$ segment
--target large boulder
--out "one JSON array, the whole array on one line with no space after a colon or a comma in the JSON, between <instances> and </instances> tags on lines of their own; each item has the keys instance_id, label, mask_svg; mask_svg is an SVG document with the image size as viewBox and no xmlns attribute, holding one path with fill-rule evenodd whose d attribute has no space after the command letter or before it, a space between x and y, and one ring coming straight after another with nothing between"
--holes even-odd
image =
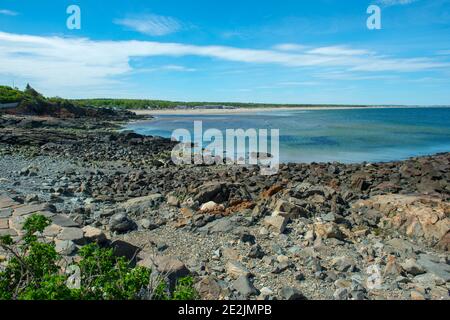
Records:
<instances>
[{"instance_id":1,"label":"large boulder","mask_svg":"<svg viewBox=\"0 0 450 320\"><path fill-rule=\"evenodd\" d=\"M94 242L98 244L101 244L106 242L107 238L103 231L97 228L90 226L86 226L81 230L83 230L84 236L87 242Z\"/></svg>"},{"instance_id":2,"label":"large boulder","mask_svg":"<svg viewBox=\"0 0 450 320\"><path fill-rule=\"evenodd\" d=\"M165 200L164 196L160 194L152 194L150 195L131 199L121 204L120 208L130 213L134 213L138 214L142 213L147 209L155 209L159 207Z\"/></svg>"},{"instance_id":3,"label":"large boulder","mask_svg":"<svg viewBox=\"0 0 450 320\"><path fill-rule=\"evenodd\" d=\"M199 294L201 299L204 300L218 300L222 298L223 294L222 289L215 279L211 277L206 277L201 280L195 284L195 288Z\"/></svg>"},{"instance_id":4,"label":"large boulder","mask_svg":"<svg viewBox=\"0 0 450 320\"><path fill-rule=\"evenodd\" d=\"M396 230L406 235L415 240L420 240L424 241L431 246L436 246L441 249L448 250L446 243L447 235L450 229L450 203L443 201L442 199L424 195L420 196L391 194L389 195L380 195L364 200L358 201L352 205L353 210L358 211L375 210L381 213L382 217L379 223L380 228L391 230Z\"/></svg>"},{"instance_id":5,"label":"large boulder","mask_svg":"<svg viewBox=\"0 0 450 320\"><path fill-rule=\"evenodd\" d=\"M296 218L300 216L305 217L308 215L308 211L304 208L295 204L296 199L292 198L288 198L286 199L279 199L275 204L275 206L272 215L275 216L283 216L292 219Z\"/></svg>"},{"instance_id":6,"label":"large boulder","mask_svg":"<svg viewBox=\"0 0 450 320\"><path fill-rule=\"evenodd\" d=\"M178 279L184 277L189 276L190 272L183 262L174 257L168 256L157 256L142 254L141 256L142 260L140 260L137 264L151 269L156 273L168 279L170 289L173 290L175 286Z\"/></svg>"},{"instance_id":7,"label":"large boulder","mask_svg":"<svg viewBox=\"0 0 450 320\"><path fill-rule=\"evenodd\" d=\"M235 205L242 202L251 200L252 198L250 194L244 185L240 184L227 183L215 182L210 182L212 183L207 183L193 190L193 200L199 204L203 204L212 201L218 204Z\"/></svg>"},{"instance_id":8,"label":"large boulder","mask_svg":"<svg viewBox=\"0 0 450 320\"><path fill-rule=\"evenodd\" d=\"M267 226L273 231L278 234L282 234L284 232L289 221L289 218L280 215L278 216L273 216L265 217L264 221L263 221L266 226Z\"/></svg>"},{"instance_id":9,"label":"large boulder","mask_svg":"<svg viewBox=\"0 0 450 320\"><path fill-rule=\"evenodd\" d=\"M129 231L133 230L136 226L134 222L130 219L128 217L126 213L117 213L111 217L109 224L109 227L112 232L123 233L129 232Z\"/></svg>"},{"instance_id":10,"label":"large boulder","mask_svg":"<svg viewBox=\"0 0 450 320\"><path fill-rule=\"evenodd\" d=\"M232 286L242 297L247 298L252 295L254 295L258 293L257 289L255 288L250 280L247 276L240 276L233 282Z\"/></svg>"},{"instance_id":11,"label":"large boulder","mask_svg":"<svg viewBox=\"0 0 450 320\"><path fill-rule=\"evenodd\" d=\"M319 238L325 239L329 239L333 238L342 240L345 237L343 233L337 224L333 222L328 222L326 223L320 222L314 224L314 229L315 235Z\"/></svg>"}]
</instances>

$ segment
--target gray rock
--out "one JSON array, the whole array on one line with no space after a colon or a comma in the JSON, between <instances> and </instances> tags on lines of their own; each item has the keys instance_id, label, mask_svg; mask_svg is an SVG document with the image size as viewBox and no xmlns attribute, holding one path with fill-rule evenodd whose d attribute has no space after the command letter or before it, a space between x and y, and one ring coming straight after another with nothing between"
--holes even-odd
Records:
<instances>
[{"instance_id":1,"label":"gray rock","mask_svg":"<svg viewBox=\"0 0 450 320\"><path fill-rule=\"evenodd\" d=\"M114 255L118 257L123 257L130 261L134 263L137 255L141 249L138 247L130 243L121 240L117 240L112 243L111 244L110 246L113 250Z\"/></svg>"},{"instance_id":2,"label":"gray rock","mask_svg":"<svg viewBox=\"0 0 450 320\"><path fill-rule=\"evenodd\" d=\"M214 183L208 183L200 187L196 195L193 200L198 202L201 203L205 203L207 202L217 200L214 202L220 203L226 200L225 196L221 195L223 194L226 188L225 184L213 182Z\"/></svg>"},{"instance_id":3,"label":"gray rock","mask_svg":"<svg viewBox=\"0 0 450 320\"><path fill-rule=\"evenodd\" d=\"M342 272L352 272L357 268L355 267L356 263L350 258L345 256L341 257L339 257L332 260L332 263L331 263L335 270Z\"/></svg>"},{"instance_id":4,"label":"gray rock","mask_svg":"<svg viewBox=\"0 0 450 320\"><path fill-rule=\"evenodd\" d=\"M256 243L256 238L250 233L246 230L242 232L241 232L239 236L240 237L240 241L244 243L250 243L252 245Z\"/></svg>"},{"instance_id":5,"label":"gray rock","mask_svg":"<svg viewBox=\"0 0 450 320\"><path fill-rule=\"evenodd\" d=\"M425 273L425 272L424 268L417 263L416 260L411 258L412 259L407 259L403 264L402 262L401 267L408 273L415 276Z\"/></svg>"},{"instance_id":6,"label":"gray rock","mask_svg":"<svg viewBox=\"0 0 450 320\"><path fill-rule=\"evenodd\" d=\"M173 195L169 195L171 196L168 196L167 200L167 204L171 206L178 207L180 203L178 199L178 198Z\"/></svg>"},{"instance_id":7,"label":"gray rock","mask_svg":"<svg viewBox=\"0 0 450 320\"><path fill-rule=\"evenodd\" d=\"M156 229L157 227L157 225L153 224L151 220L146 218L145 218L140 221L140 224L143 229L152 230Z\"/></svg>"},{"instance_id":8,"label":"gray rock","mask_svg":"<svg viewBox=\"0 0 450 320\"><path fill-rule=\"evenodd\" d=\"M170 288L172 289L175 287L177 279L188 276L190 273L189 269L179 260L173 257L169 256L160 256L152 257L154 256L149 256L138 262L139 265L144 266L150 268L154 271L168 278Z\"/></svg>"},{"instance_id":9,"label":"gray rock","mask_svg":"<svg viewBox=\"0 0 450 320\"><path fill-rule=\"evenodd\" d=\"M46 211L44 212L55 212L56 208L52 205L47 203L42 203L44 204L34 204L26 205L19 207L14 210L14 214L17 216L23 216L34 213Z\"/></svg>"},{"instance_id":10,"label":"gray rock","mask_svg":"<svg viewBox=\"0 0 450 320\"><path fill-rule=\"evenodd\" d=\"M0 229L0 237L9 236L14 237L18 236L17 232L15 230L11 229Z\"/></svg>"},{"instance_id":11,"label":"gray rock","mask_svg":"<svg viewBox=\"0 0 450 320\"><path fill-rule=\"evenodd\" d=\"M159 207L159 205L163 203L165 199L163 195L159 194L153 194L143 197L135 198L131 199L120 205L120 208L125 209L127 212L139 214L143 213L147 209L155 209Z\"/></svg>"},{"instance_id":12,"label":"gray rock","mask_svg":"<svg viewBox=\"0 0 450 320\"><path fill-rule=\"evenodd\" d=\"M274 269L271 272L274 274L279 274L283 272L292 267L293 267L293 264L288 261L283 261L276 264Z\"/></svg>"},{"instance_id":13,"label":"gray rock","mask_svg":"<svg viewBox=\"0 0 450 320\"><path fill-rule=\"evenodd\" d=\"M217 300L221 297L222 289L218 283L214 278L210 277L206 277L195 284L195 288L199 294L202 299L209 300Z\"/></svg>"},{"instance_id":14,"label":"gray rock","mask_svg":"<svg viewBox=\"0 0 450 320\"><path fill-rule=\"evenodd\" d=\"M260 246L261 245L256 244L257 245L252 246L248 255L248 257L257 259L261 259L266 255Z\"/></svg>"},{"instance_id":15,"label":"gray rock","mask_svg":"<svg viewBox=\"0 0 450 320\"><path fill-rule=\"evenodd\" d=\"M70 227L66 228L63 228L57 238L60 240L65 240L72 241L77 244L84 244L84 234L82 230L83 229L77 228Z\"/></svg>"},{"instance_id":16,"label":"gray rock","mask_svg":"<svg viewBox=\"0 0 450 320\"><path fill-rule=\"evenodd\" d=\"M51 222L52 220L53 224L63 227L78 227L78 224L66 216L64 215L58 214L52 217L51 218Z\"/></svg>"},{"instance_id":17,"label":"gray rock","mask_svg":"<svg viewBox=\"0 0 450 320\"><path fill-rule=\"evenodd\" d=\"M256 289L250 281L248 277L244 276L240 276L239 278L234 281L232 285L235 290L240 293L243 297L248 298L249 296L257 294L257 290Z\"/></svg>"},{"instance_id":18,"label":"gray rock","mask_svg":"<svg viewBox=\"0 0 450 320\"><path fill-rule=\"evenodd\" d=\"M83 230L86 241L90 243L93 242L100 244L107 242L107 238L103 231L99 229L92 226L86 226L81 230Z\"/></svg>"},{"instance_id":19,"label":"gray rock","mask_svg":"<svg viewBox=\"0 0 450 320\"><path fill-rule=\"evenodd\" d=\"M290 287L285 287L281 289L280 294L283 300L307 300L306 298L298 289Z\"/></svg>"},{"instance_id":20,"label":"gray rock","mask_svg":"<svg viewBox=\"0 0 450 320\"><path fill-rule=\"evenodd\" d=\"M424 254L421 254L418 259L417 262L425 271L431 273L449 283L450 279L450 265L442 263L440 263L439 259L436 258L432 256Z\"/></svg>"},{"instance_id":21,"label":"gray rock","mask_svg":"<svg viewBox=\"0 0 450 320\"><path fill-rule=\"evenodd\" d=\"M333 296L335 300L348 300L349 296L349 292L347 288L339 288L334 292Z\"/></svg>"},{"instance_id":22,"label":"gray rock","mask_svg":"<svg viewBox=\"0 0 450 320\"><path fill-rule=\"evenodd\" d=\"M56 252L63 255L68 255L66 256L73 254L77 249L77 248L74 242L69 240L62 240L60 241L56 241L55 244L55 248Z\"/></svg>"},{"instance_id":23,"label":"gray rock","mask_svg":"<svg viewBox=\"0 0 450 320\"><path fill-rule=\"evenodd\" d=\"M295 280L300 282L305 280L305 275L302 273L300 272L295 275Z\"/></svg>"},{"instance_id":24,"label":"gray rock","mask_svg":"<svg viewBox=\"0 0 450 320\"><path fill-rule=\"evenodd\" d=\"M134 222L130 219L128 217L126 213L118 213L114 215L113 215L110 220L109 225L111 231L121 233L125 233L134 229L136 227L135 226Z\"/></svg>"},{"instance_id":25,"label":"gray rock","mask_svg":"<svg viewBox=\"0 0 450 320\"><path fill-rule=\"evenodd\" d=\"M34 194L27 194L25 198L25 202L28 203L35 202L39 201L39 199L38 195Z\"/></svg>"},{"instance_id":26,"label":"gray rock","mask_svg":"<svg viewBox=\"0 0 450 320\"><path fill-rule=\"evenodd\" d=\"M352 291L350 295L351 295L353 301L354 300L365 300L366 298L366 296L364 292L362 291Z\"/></svg>"},{"instance_id":27,"label":"gray rock","mask_svg":"<svg viewBox=\"0 0 450 320\"><path fill-rule=\"evenodd\" d=\"M229 232L233 230L237 227L236 222L232 221L230 217L224 217L226 218L219 219L211 222L204 226L199 229L200 232L215 233L225 233Z\"/></svg>"},{"instance_id":28,"label":"gray rock","mask_svg":"<svg viewBox=\"0 0 450 320\"><path fill-rule=\"evenodd\" d=\"M336 221L336 217L334 213L330 212L330 213L321 216L322 220L326 222L334 222Z\"/></svg>"},{"instance_id":29,"label":"gray rock","mask_svg":"<svg viewBox=\"0 0 450 320\"><path fill-rule=\"evenodd\" d=\"M415 250L415 246L409 242L401 239L395 238L394 239L388 240L387 243L388 247L389 247L387 251L401 255L408 255L413 254Z\"/></svg>"},{"instance_id":30,"label":"gray rock","mask_svg":"<svg viewBox=\"0 0 450 320\"><path fill-rule=\"evenodd\" d=\"M445 285L445 281L441 278L431 273L426 273L414 277L412 280L414 283L418 283L421 287L429 288L433 287L437 285Z\"/></svg>"},{"instance_id":31,"label":"gray rock","mask_svg":"<svg viewBox=\"0 0 450 320\"><path fill-rule=\"evenodd\" d=\"M284 232L289 221L289 218L281 216L269 216L264 219L264 224L270 228L276 233L280 234Z\"/></svg>"},{"instance_id":32,"label":"gray rock","mask_svg":"<svg viewBox=\"0 0 450 320\"><path fill-rule=\"evenodd\" d=\"M246 276L246 277L250 276L250 273L248 269L239 262L237 261L229 261L226 265L225 267L228 274L235 279L241 276Z\"/></svg>"},{"instance_id":33,"label":"gray rock","mask_svg":"<svg viewBox=\"0 0 450 320\"><path fill-rule=\"evenodd\" d=\"M6 208L8 209L0 209L0 218L7 218L11 217L13 210L10 208Z\"/></svg>"},{"instance_id":34,"label":"gray rock","mask_svg":"<svg viewBox=\"0 0 450 320\"><path fill-rule=\"evenodd\" d=\"M263 287L260 291L260 297L258 297L258 299L263 300L269 300L273 295L274 294L272 290L271 289L267 287Z\"/></svg>"}]
</instances>

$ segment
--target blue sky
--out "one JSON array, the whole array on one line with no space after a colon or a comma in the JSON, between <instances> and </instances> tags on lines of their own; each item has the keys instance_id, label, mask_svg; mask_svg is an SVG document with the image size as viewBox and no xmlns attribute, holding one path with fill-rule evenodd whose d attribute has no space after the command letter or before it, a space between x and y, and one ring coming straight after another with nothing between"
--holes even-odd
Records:
<instances>
[{"instance_id":1,"label":"blue sky","mask_svg":"<svg viewBox=\"0 0 450 320\"><path fill-rule=\"evenodd\" d=\"M108 97L161 99L187 101L231 101L276 103L363 104L450 104L450 0L263 0L214 0L177 1L173 0L111 0L107 1L1 0L0 5L0 84L22 86L29 82L46 95L74 98ZM367 9L373 3L381 8L382 30L369 30L366 25ZM81 30L68 30L66 7L74 4L81 8Z\"/></svg>"}]
</instances>

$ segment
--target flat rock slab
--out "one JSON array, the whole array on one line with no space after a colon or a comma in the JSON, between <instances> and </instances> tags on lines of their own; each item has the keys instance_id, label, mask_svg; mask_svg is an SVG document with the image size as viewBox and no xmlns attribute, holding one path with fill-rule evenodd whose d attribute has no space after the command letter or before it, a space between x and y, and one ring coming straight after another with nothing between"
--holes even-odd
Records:
<instances>
[{"instance_id":1,"label":"flat rock slab","mask_svg":"<svg viewBox=\"0 0 450 320\"><path fill-rule=\"evenodd\" d=\"M97 228L90 226L86 226L82 229L84 233L84 238L85 238L87 242L91 242L102 243L106 242L107 238L103 231Z\"/></svg>"},{"instance_id":2,"label":"flat rock slab","mask_svg":"<svg viewBox=\"0 0 450 320\"><path fill-rule=\"evenodd\" d=\"M13 213L16 216L21 216L35 213L48 212L52 212L54 211L54 207L46 203L42 203L44 204L40 204L26 205L16 208Z\"/></svg>"},{"instance_id":3,"label":"flat rock slab","mask_svg":"<svg viewBox=\"0 0 450 320\"><path fill-rule=\"evenodd\" d=\"M52 237L56 237L61 231L62 229L63 228L55 224L52 224L44 229L44 233L43 231L44 236L54 238Z\"/></svg>"},{"instance_id":4,"label":"flat rock slab","mask_svg":"<svg viewBox=\"0 0 450 320\"><path fill-rule=\"evenodd\" d=\"M68 240L72 241L77 244L82 244L84 241L84 234L82 230L83 229L77 228L69 227L67 228L63 228L61 232L58 236L57 238L60 240Z\"/></svg>"},{"instance_id":5,"label":"flat rock slab","mask_svg":"<svg viewBox=\"0 0 450 320\"><path fill-rule=\"evenodd\" d=\"M212 233L225 233L230 232L237 227L237 224L233 221L232 221L230 217L226 217L211 222L206 225L203 227L199 228L200 233L201 232Z\"/></svg>"},{"instance_id":6,"label":"flat rock slab","mask_svg":"<svg viewBox=\"0 0 450 320\"><path fill-rule=\"evenodd\" d=\"M79 225L75 222L65 215L58 214L51 217L51 219L52 223L61 227L78 227Z\"/></svg>"},{"instance_id":7,"label":"flat rock slab","mask_svg":"<svg viewBox=\"0 0 450 320\"><path fill-rule=\"evenodd\" d=\"M13 210L12 208L7 208L5 209L0 209L0 218L7 218L11 217Z\"/></svg>"},{"instance_id":8,"label":"flat rock slab","mask_svg":"<svg viewBox=\"0 0 450 320\"><path fill-rule=\"evenodd\" d=\"M70 255L74 253L77 249L77 248L74 242L69 240L63 240L59 241L56 241L55 245L55 249L57 253L64 255Z\"/></svg>"},{"instance_id":9,"label":"flat rock slab","mask_svg":"<svg viewBox=\"0 0 450 320\"><path fill-rule=\"evenodd\" d=\"M9 236L14 237L18 236L17 232L15 230L11 229L0 229L0 237Z\"/></svg>"},{"instance_id":10,"label":"flat rock slab","mask_svg":"<svg viewBox=\"0 0 450 320\"><path fill-rule=\"evenodd\" d=\"M2 195L1 197L0 195L0 208L7 208L19 205L21 203L19 203L15 201L11 198L7 196Z\"/></svg>"},{"instance_id":11,"label":"flat rock slab","mask_svg":"<svg viewBox=\"0 0 450 320\"><path fill-rule=\"evenodd\" d=\"M26 219L26 217L20 216L14 216L9 219L9 226L17 231L21 232L23 228L23 225Z\"/></svg>"},{"instance_id":12,"label":"flat rock slab","mask_svg":"<svg viewBox=\"0 0 450 320\"><path fill-rule=\"evenodd\" d=\"M162 203L163 203L165 199L163 195L159 194L154 194L146 196L137 198L135 198L131 199L120 205L120 207L128 211L143 210L147 208L148 208L152 209L157 207Z\"/></svg>"},{"instance_id":13,"label":"flat rock slab","mask_svg":"<svg viewBox=\"0 0 450 320\"><path fill-rule=\"evenodd\" d=\"M429 255L423 254L422 253L417 261L418 264L426 270L424 271L431 273L449 283L450 279L450 265L444 263L440 263L435 257Z\"/></svg>"},{"instance_id":14,"label":"flat rock slab","mask_svg":"<svg viewBox=\"0 0 450 320\"><path fill-rule=\"evenodd\" d=\"M0 219L0 229L9 229L9 224L8 219Z\"/></svg>"}]
</instances>

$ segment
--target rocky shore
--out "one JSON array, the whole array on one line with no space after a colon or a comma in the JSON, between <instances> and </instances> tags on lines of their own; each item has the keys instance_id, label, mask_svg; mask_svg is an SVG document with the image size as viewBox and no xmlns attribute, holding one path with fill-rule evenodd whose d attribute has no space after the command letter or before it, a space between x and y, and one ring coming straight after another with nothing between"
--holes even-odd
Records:
<instances>
[{"instance_id":1,"label":"rocky shore","mask_svg":"<svg viewBox=\"0 0 450 320\"><path fill-rule=\"evenodd\" d=\"M120 132L121 125L130 115L117 118L63 118L4 115L0 118L0 235L22 236L22 222L31 214L39 212L51 218L53 224L45 230L45 236L56 241L58 251L69 259L76 259L78 247L86 243L95 242L114 247L117 254L125 256L160 273L169 273L173 279L188 274L195 276L197 290L203 299L449 299L450 279L450 153L387 163L339 164L283 164L277 176L260 176L258 167L202 166L174 166L169 158L174 142L158 137L146 137L130 132ZM0 266L8 257L0 252Z\"/></svg>"}]
</instances>

